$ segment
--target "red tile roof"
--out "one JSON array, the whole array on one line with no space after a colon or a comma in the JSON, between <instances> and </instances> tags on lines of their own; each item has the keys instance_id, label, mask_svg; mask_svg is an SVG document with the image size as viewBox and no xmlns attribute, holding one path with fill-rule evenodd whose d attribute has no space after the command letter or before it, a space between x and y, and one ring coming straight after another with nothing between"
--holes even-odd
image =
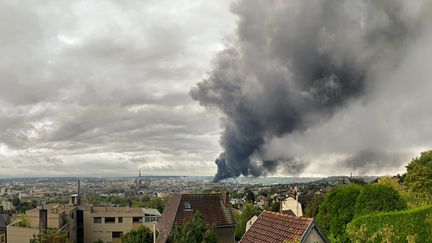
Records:
<instances>
[{"instance_id":1,"label":"red tile roof","mask_svg":"<svg viewBox=\"0 0 432 243\"><path fill-rule=\"evenodd\" d=\"M158 229L160 234L158 238L158 242L165 242L171 231L176 226L181 225L191 220L196 212L199 211L202 219L204 223L214 225L216 227L235 227L235 221L230 208L225 206L223 198L221 194L176 194L171 197L165 209L162 214L158 224Z\"/></svg>"},{"instance_id":2,"label":"red tile roof","mask_svg":"<svg viewBox=\"0 0 432 243\"><path fill-rule=\"evenodd\" d=\"M302 236L313 223L313 219L305 217L297 217L290 215L272 212L264 211L257 219L251 227L245 234L241 239L240 243L265 243L270 242L275 243L288 241L293 240L301 240Z\"/></svg>"}]
</instances>

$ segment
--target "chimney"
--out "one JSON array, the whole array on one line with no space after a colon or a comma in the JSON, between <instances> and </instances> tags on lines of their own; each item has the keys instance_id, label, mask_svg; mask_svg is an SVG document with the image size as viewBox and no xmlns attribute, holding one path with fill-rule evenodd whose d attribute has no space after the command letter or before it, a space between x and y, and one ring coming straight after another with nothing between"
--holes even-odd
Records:
<instances>
[{"instance_id":1,"label":"chimney","mask_svg":"<svg viewBox=\"0 0 432 243\"><path fill-rule=\"evenodd\" d=\"M225 206L228 206L230 204L230 200L229 193L227 190L226 192L222 193L221 198L222 196L222 200Z\"/></svg>"},{"instance_id":2,"label":"chimney","mask_svg":"<svg viewBox=\"0 0 432 243\"><path fill-rule=\"evenodd\" d=\"M39 211L39 233L41 233L47 230L48 217L47 213L47 209L43 209L43 205L42 207Z\"/></svg>"},{"instance_id":3,"label":"chimney","mask_svg":"<svg viewBox=\"0 0 432 243\"><path fill-rule=\"evenodd\" d=\"M78 186L77 191L78 197L80 194L80 179L78 179L77 184L77 188Z\"/></svg>"}]
</instances>

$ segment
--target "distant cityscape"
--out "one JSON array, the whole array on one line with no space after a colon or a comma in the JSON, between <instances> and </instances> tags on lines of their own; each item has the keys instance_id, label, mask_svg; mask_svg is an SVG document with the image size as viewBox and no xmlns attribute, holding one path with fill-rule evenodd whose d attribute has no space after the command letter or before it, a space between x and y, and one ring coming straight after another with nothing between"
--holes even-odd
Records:
<instances>
[{"instance_id":1,"label":"distant cityscape","mask_svg":"<svg viewBox=\"0 0 432 243\"><path fill-rule=\"evenodd\" d=\"M15 178L0 179L0 215L0 243L8 242L13 243L25 242L41 232L41 213L48 209L46 223L51 228L62 230L68 229L69 240L73 242L95 242L100 239L104 242L115 242L123 233L136 228L140 225L145 225L152 229L151 221L159 220L169 199L177 195L215 195L227 193L227 206L233 210L243 210L248 201L261 210L269 209L278 203L278 211L299 216L304 214L302 205L306 205L317 195L321 195L337 184L345 184L351 181L366 183L376 179L376 177L359 177L337 176L325 178L302 178L286 177L264 178L240 178L214 182L212 177L200 176L183 177L179 176L141 176L141 172L135 177L125 177L105 178L85 177L81 178L67 177ZM79 212L84 212L81 216L90 218L81 222L93 222L86 226L87 230L80 233L76 228L80 223L72 218ZM123 226L118 229L109 224L108 231L94 230L99 228L103 220L116 222ZM134 210L130 212L129 208L142 208L143 212ZM128 218L132 220L129 226L124 226ZM211 196L205 200L214 200ZM221 237L227 237L225 232ZM27 219L23 221L23 214Z\"/></svg>"}]
</instances>

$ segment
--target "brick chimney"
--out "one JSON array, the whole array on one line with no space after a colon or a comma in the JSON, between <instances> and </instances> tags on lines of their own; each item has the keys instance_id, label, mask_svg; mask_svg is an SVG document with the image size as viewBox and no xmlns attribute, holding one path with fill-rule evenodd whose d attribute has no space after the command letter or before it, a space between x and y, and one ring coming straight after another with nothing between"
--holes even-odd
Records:
<instances>
[{"instance_id":1,"label":"brick chimney","mask_svg":"<svg viewBox=\"0 0 432 243\"><path fill-rule=\"evenodd\" d=\"M222 200L225 206L227 206L231 203L230 202L229 192L227 191L221 194Z\"/></svg>"}]
</instances>

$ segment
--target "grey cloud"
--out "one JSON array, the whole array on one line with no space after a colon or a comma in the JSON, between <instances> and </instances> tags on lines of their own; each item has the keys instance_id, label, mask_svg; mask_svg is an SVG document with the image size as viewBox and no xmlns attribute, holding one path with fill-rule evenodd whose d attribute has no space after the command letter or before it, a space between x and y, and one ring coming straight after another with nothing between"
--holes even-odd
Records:
<instances>
[{"instance_id":1,"label":"grey cloud","mask_svg":"<svg viewBox=\"0 0 432 243\"><path fill-rule=\"evenodd\" d=\"M22 175L30 173L35 163L52 175L64 173L74 163L80 164L81 155L85 161L93 160L94 166L88 169L88 174L95 173L105 166L104 158L109 152L134 156L150 155L144 158L150 163L162 161L157 173L176 174L179 167L167 165L178 160L200 163L217 154L218 146L214 139L219 129L216 116L207 112L194 103L187 92L194 81L202 78L219 43L233 27L233 18L228 8L228 1L221 1L216 4L197 0L183 1L131 1L123 3L112 1L6 1L0 2L0 14L3 20L0 24L0 106L0 148L0 165L12 169L18 164ZM121 172L113 168L115 160L103 170L106 175ZM206 174L215 168L209 161L200 167ZM133 169L128 160L117 160L117 166L123 162L129 164L122 174ZM207 20L210 15L223 17L217 20ZM1 170L0 175L7 175L11 171ZM100 159L92 159L97 153ZM74 157L75 162L71 162L70 157Z\"/></svg>"},{"instance_id":2,"label":"grey cloud","mask_svg":"<svg viewBox=\"0 0 432 243\"><path fill-rule=\"evenodd\" d=\"M304 136L310 129L325 134L339 131L341 136L335 145L334 153L360 159L352 159L343 164L347 167L362 164L373 172L373 167L361 159L366 146L371 146L372 151L379 151L383 144L369 144L371 139L366 138L356 147L342 144L347 140L347 144L355 144L357 137L349 137L350 131L335 127L327 132L318 130L329 122L354 129L357 133L375 131L388 137L386 146L399 142L388 133L398 133L397 127L381 129L387 121L384 117L368 127L362 127L361 123L371 117L359 117L355 105L361 104L372 105L369 101L385 104L386 94L402 87L406 88L407 83L391 75L401 70L405 60L414 52L413 47L429 33L431 20L423 10L431 6L428 1L416 1L409 4L404 1L334 1L240 1L233 4L233 11L239 18L236 40L217 57L214 68L208 77L190 91L191 96L203 106L219 109L223 114L222 126L224 130L220 142L224 150L216 161L218 168L215 180L242 175L259 175L273 172L276 166L298 174L310 165L310 158L303 153L317 154L328 147L326 136L308 137ZM357 124L349 125L336 121L335 115L348 114L358 118ZM272 141L280 139L291 141L278 153L272 153ZM399 74L419 79L422 88L429 87L420 78L413 76L415 71L408 69ZM368 105L372 116L379 112L397 112L397 106L390 106L388 110L379 111ZM312 138L322 142L308 149L296 149L307 146ZM367 160L390 160L377 152ZM427 146L429 139L423 136L416 146ZM411 91L405 100L416 99L417 95ZM256 161L274 161L262 163L262 167L256 168ZM423 61L428 58L424 55L413 62ZM403 142L407 150L412 149L408 142Z\"/></svg>"}]
</instances>

